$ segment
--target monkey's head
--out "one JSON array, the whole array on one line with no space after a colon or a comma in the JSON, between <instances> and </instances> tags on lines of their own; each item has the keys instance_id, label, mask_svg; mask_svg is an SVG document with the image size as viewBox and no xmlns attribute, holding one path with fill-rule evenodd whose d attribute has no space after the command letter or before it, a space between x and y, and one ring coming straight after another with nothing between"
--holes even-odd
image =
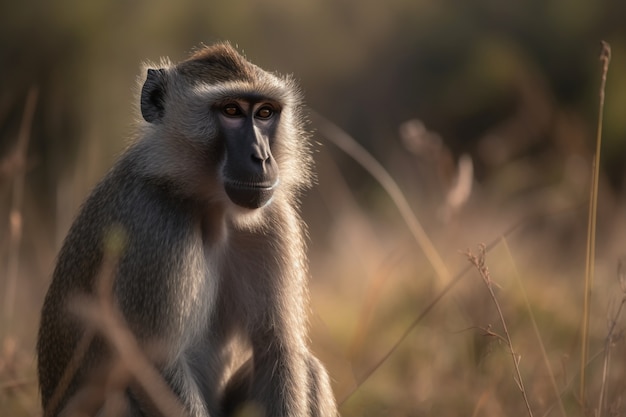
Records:
<instances>
[{"instance_id":1,"label":"monkey's head","mask_svg":"<svg viewBox=\"0 0 626 417\"><path fill-rule=\"evenodd\" d=\"M144 135L150 140L153 161L145 161L143 165L152 164L151 174L167 178L187 191L211 199L227 198L236 205L248 209L257 209L270 203L277 192L298 190L310 182L310 155L307 135L302 126L300 95L292 80L269 73L249 62L228 44L223 43L201 49L176 66L165 62L159 69L149 68L141 92L141 113L151 133Z\"/></svg>"}]
</instances>

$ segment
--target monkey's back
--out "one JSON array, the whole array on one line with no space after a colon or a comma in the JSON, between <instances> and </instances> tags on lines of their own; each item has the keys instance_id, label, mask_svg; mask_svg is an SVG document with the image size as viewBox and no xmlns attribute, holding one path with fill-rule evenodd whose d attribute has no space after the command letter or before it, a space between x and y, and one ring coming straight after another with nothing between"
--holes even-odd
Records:
<instances>
[{"instance_id":1,"label":"monkey's back","mask_svg":"<svg viewBox=\"0 0 626 417\"><path fill-rule=\"evenodd\" d=\"M42 400L45 409L70 361L75 353L76 347L89 325L72 310L73 303L80 298L96 297L97 280L114 278L113 287L116 302L134 334L140 341L161 338L166 328L168 337L183 337L174 330L193 313L194 301L201 297L204 271L201 237L198 231L198 207L191 201L176 194L174 185L160 180L144 178L138 173L131 152L127 152L96 187L84 203L63 244L43 306L37 346L39 375ZM110 245L114 233L121 248L114 270L115 277L100 277L106 249ZM84 357L93 362L109 354L104 341L96 336ZM92 363L83 363L77 370L63 398L71 396ZM181 298L186 298L185 309L163 311L160 306L179 306ZM149 287L140 284L151 282Z\"/></svg>"}]
</instances>

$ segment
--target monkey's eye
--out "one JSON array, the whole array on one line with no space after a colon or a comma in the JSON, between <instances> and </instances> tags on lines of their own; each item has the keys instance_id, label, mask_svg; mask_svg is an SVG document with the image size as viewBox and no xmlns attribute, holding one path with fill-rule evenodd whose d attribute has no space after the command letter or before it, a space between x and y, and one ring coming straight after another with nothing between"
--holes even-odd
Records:
<instances>
[{"instance_id":1,"label":"monkey's eye","mask_svg":"<svg viewBox=\"0 0 626 417\"><path fill-rule=\"evenodd\" d=\"M266 105L262 107L256 112L255 117L259 119L267 119L271 118L274 114L275 110L271 107Z\"/></svg>"},{"instance_id":2,"label":"monkey's eye","mask_svg":"<svg viewBox=\"0 0 626 417\"><path fill-rule=\"evenodd\" d=\"M242 111L238 105L233 103L229 103L229 104L224 105L222 109L223 114L229 117L238 117L242 115Z\"/></svg>"}]
</instances>

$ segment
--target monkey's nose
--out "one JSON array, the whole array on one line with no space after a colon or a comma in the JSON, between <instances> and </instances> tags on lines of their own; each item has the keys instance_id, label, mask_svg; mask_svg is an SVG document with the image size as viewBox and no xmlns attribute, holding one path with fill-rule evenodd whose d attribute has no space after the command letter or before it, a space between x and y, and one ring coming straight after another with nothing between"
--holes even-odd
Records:
<instances>
[{"instance_id":1,"label":"monkey's nose","mask_svg":"<svg viewBox=\"0 0 626 417\"><path fill-rule=\"evenodd\" d=\"M264 155L255 154L251 155L253 170L257 171L257 174L266 175L270 174L273 170L271 155Z\"/></svg>"},{"instance_id":2,"label":"monkey's nose","mask_svg":"<svg viewBox=\"0 0 626 417\"><path fill-rule=\"evenodd\" d=\"M269 148L265 146L261 146L257 145L253 147L251 157L253 163L257 164L261 164L267 161L271 158L271 154Z\"/></svg>"}]
</instances>

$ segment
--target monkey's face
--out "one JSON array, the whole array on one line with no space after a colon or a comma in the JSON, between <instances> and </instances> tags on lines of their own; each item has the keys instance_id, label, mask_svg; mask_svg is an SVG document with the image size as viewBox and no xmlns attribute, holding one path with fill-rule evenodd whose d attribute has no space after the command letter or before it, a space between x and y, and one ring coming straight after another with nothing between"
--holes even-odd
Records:
<instances>
[{"instance_id":1,"label":"monkey's face","mask_svg":"<svg viewBox=\"0 0 626 417\"><path fill-rule=\"evenodd\" d=\"M225 153L221 173L225 191L232 202L244 208L253 209L262 207L269 203L279 182L278 166L272 154L272 147L280 119L281 107L277 102L260 97L247 96L243 98L226 100L217 104L214 109L218 122L220 139L224 144Z\"/></svg>"},{"instance_id":2,"label":"monkey's face","mask_svg":"<svg viewBox=\"0 0 626 417\"><path fill-rule=\"evenodd\" d=\"M158 158L153 156L152 169L154 175L166 177L180 186L182 192L204 200L236 205L249 210L255 210L268 205L276 195L290 195L310 184L310 156L307 137L302 125L300 94L291 79L268 73L248 62L230 47L222 46L201 51L179 65L149 70L141 91L141 113L146 122L150 123L155 148L159 147Z\"/></svg>"},{"instance_id":3,"label":"monkey's face","mask_svg":"<svg viewBox=\"0 0 626 417\"><path fill-rule=\"evenodd\" d=\"M188 147L196 154L195 161L205 156L204 163L197 164L196 176L207 175L221 184L223 191L222 195L238 206L248 209L257 209L266 205L270 202L279 183L279 168L272 149L279 134L283 105L277 100L250 88L244 90L222 84L182 83L176 89L175 73L150 69L142 91L142 113L145 120L164 132L163 139L172 141L176 137L177 146ZM211 181L212 185L207 185L215 195L215 181ZM188 155L182 149L174 152ZM187 172L193 175L191 170L177 170ZM177 178L184 182L190 179ZM178 163L185 164L185 160Z\"/></svg>"}]
</instances>

